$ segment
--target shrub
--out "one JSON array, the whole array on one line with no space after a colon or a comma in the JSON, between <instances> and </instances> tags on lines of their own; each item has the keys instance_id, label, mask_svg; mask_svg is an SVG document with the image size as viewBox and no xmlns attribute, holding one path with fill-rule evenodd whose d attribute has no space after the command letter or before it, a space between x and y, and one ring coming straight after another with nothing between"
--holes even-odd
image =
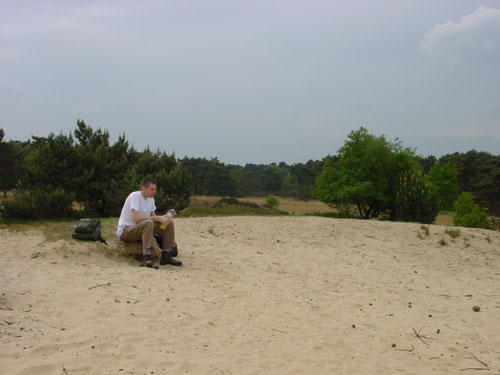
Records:
<instances>
[{"instance_id":1,"label":"shrub","mask_svg":"<svg viewBox=\"0 0 500 375\"><path fill-rule=\"evenodd\" d=\"M414 167L403 174L397 187L394 205L394 217L396 220L413 221L429 224L434 222L439 211L438 199L436 193L426 185L419 169Z\"/></svg>"},{"instance_id":2,"label":"shrub","mask_svg":"<svg viewBox=\"0 0 500 375\"><path fill-rule=\"evenodd\" d=\"M278 199L273 195L268 195L266 199L266 205L270 206L271 207L275 207L279 206L280 203Z\"/></svg>"},{"instance_id":3,"label":"shrub","mask_svg":"<svg viewBox=\"0 0 500 375\"><path fill-rule=\"evenodd\" d=\"M37 189L17 193L12 200L2 202L2 217L7 218L35 219L70 216L72 212L72 206L75 199L75 194L71 194L61 189L57 189L49 192Z\"/></svg>"},{"instance_id":4,"label":"shrub","mask_svg":"<svg viewBox=\"0 0 500 375\"><path fill-rule=\"evenodd\" d=\"M486 209L483 208L476 204L473 199L472 194L468 192L465 192L460 194L457 200L454 205L455 213L454 218L453 216L454 225L458 226L475 228L479 228L490 229L490 224L488 218Z\"/></svg>"}]
</instances>

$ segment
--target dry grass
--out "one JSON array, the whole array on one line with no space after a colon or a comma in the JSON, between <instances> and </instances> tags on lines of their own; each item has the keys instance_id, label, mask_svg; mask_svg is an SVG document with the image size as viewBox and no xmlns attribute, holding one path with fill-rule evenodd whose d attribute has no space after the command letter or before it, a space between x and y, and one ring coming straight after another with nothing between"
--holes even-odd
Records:
<instances>
[{"instance_id":1,"label":"dry grass","mask_svg":"<svg viewBox=\"0 0 500 375\"><path fill-rule=\"evenodd\" d=\"M277 209L292 214L300 215L322 213L334 213L337 212L325 204L317 200L303 201L297 200L293 198L287 198L277 197L280 203ZM213 204L220 200L222 197L212 196L193 196L191 200L191 206L200 206ZM241 202L247 202L256 204L260 206L264 206L266 197L255 197L248 197L236 198Z\"/></svg>"},{"instance_id":2,"label":"dry grass","mask_svg":"<svg viewBox=\"0 0 500 375\"><path fill-rule=\"evenodd\" d=\"M450 212L443 211L439 213L434 223L434 224L438 225L447 226L454 226L453 219L453 214L454 213Z\"/></svg>"}]
</instances>

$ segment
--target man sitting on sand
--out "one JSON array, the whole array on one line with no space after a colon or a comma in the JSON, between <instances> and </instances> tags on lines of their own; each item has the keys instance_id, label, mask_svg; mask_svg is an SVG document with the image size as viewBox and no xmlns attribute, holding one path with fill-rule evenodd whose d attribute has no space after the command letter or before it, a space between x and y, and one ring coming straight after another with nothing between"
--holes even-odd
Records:
<instances>
[{"instance_id":1,"label":"man sitting on sand","mask_svg":"<svg viewBox=\"0 0 500 375\"><path fill-rule=\"evenodd\" d=\"M162 240L163 244L161 254L160 265L168 264L179 266L183 263L172 258L177 255L177 246L175 240L174 224L172 220L166 216L158 216L155 212L156 208L154 198L156 194L156 182L150 178L144 178L141 183L139 191L132 192L127 198L122 209L118 224L117 235L121 240L132 242L142 240L143 248L143 259L141 265L152 268L158 268L153 261L151 251L155 240L154 235L160 232L162 225L166 226L162 234Z\"/></svg>"}]
</instances>

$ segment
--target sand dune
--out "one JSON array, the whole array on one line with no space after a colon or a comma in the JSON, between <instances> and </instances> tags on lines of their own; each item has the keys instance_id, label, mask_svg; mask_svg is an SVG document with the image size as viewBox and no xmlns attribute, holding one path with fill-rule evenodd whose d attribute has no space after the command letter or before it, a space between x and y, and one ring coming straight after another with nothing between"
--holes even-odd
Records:
<instances>
[{"instance_id":1,"label":"sand dune","mask_svg":"<svg viewBox=\"0 0 500 375\"><path fill-rule=\"evenodd\" d=\"M3 374L424 374L500 374L500 232L460 228L460 235L454 239L440 226L430 226L429 235L420 224L328 219L315 217L233 217L227 218L175 219L182 267L163 266L158 270L142 268L127 254L135 245L126 247L113 237L108 244L71 241L46 242L41 233L18 234L5 230L0 230L0 361ZM475 304L481 308L479 312L472 311Z\"/></svg>"}]
</instances>

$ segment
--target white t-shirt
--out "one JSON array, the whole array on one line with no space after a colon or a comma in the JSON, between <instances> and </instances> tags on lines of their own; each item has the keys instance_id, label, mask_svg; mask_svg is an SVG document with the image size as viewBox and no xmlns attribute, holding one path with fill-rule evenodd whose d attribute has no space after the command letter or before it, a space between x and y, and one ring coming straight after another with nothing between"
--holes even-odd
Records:
<instances>
[{"instance_id":1,"label":"white t-shirt","mask_svg":"<svg viewBox=\"0 0 500 375\"><path fill-rule=\"evenodd\" d=\"M140 191L135 191L128 196L122 209L118 224L117 232L116 233L118 237L120 237L125 227L133 225L137 225L132 216L132 210L137 210L140 216L150 216L151 212L154 212L156 209L154 198L149 198L145 199L142 195Z\"/></svg>"}]
</instances>

